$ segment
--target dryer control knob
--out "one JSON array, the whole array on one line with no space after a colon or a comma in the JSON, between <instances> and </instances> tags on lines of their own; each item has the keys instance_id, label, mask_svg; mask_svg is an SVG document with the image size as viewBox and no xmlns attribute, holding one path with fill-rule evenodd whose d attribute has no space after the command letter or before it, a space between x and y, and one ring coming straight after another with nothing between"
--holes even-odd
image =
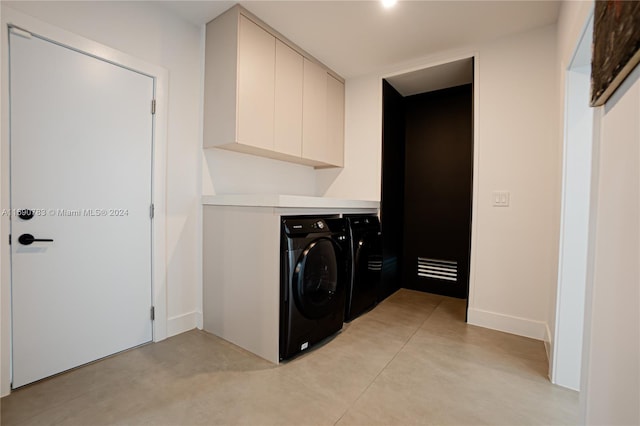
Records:
<instances>
[{"instance_id":1,"label":"dryer control knob","mask_svg":"<svg viewBox=\"0 0 640 426\"><path fill-rule=\"evenodd\" d=\"M322 221L318 221L316 224L317 228L322 229L323 229L325 225L324 224Z\"/></svg>"}]
</instances>

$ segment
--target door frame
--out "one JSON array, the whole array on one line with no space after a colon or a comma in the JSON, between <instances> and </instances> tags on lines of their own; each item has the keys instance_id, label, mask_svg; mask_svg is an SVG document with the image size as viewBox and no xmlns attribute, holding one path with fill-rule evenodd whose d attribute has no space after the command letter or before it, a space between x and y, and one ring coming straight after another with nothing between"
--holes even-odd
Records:
<instances>
[{"instance_id":1,"label":"door frame","mask_svg":"<svg viewBox=\"0 0 640 426\"><path fill-rule=\"evenodd\" d=\"M590 260L589 253L591 243L589 234L594 212L592 199L596 194L596 166L597 144L594 128L596 117L596 110L584 103L574 99L575 85L581 87L584 94L588 97L589 91L592 34L594 14L592 5L576 44L568 65L563 67L564 83L564 101L562 161L562 190L559 235L559 251L557 284L555 310L555 322L553 338L550 349L549 374L552 383L580 392L580 367L582 363L586 300ZM588 150L590 155L588 162L579 164L586 168L577 173L587 174L588 180L581 183L587 187L586 202L589 206L585 212L583 233L580 235L586 239L577 246L585 245L580 261L566 258L566 246L576 245L575 236L566 235L567 210L575 200L568 197L568 179L576 174L570 175L569 165L573 162L573 170L576 166L576 160L583 152L575 153L573 147L583 141L585 135L589 138ZM591 116L591 127L586 129L587 135L574 131L576 114L581 112ZM579 335L580 343L577 347L566 342L571 335ZM578 263L583 267L584 276L575 276L575 269ZM570 363L575 364L576 356L578 360L577 371L572 371Z\"/></svg>"},{"instance_id":2,"label":"door frame","mask_svg":"<svg viewBox=\"0 0 640 426\"><path fill-rule=\"evenodd\" d=\"M449 54L437 55L434 60L421 62L416 65L392 72L383 74L380 78L378 87L380 91L379 96L381 106L382 104L382 88L383 80L396 76L470 58L473 59L473 77L472 106L473 110L472 119L473 150L472 163L472 184L471 219L469 273L468 291L467 302L465 312L465 320L467 320L470 307L475 306L475 280L476 276L477 242L478 227L476 218L478 213L479 205L479 168L480 164L479 159L480 146L479 129L479 102L480 94L479 90L480 84L479 76L480 72L480 56L477 50L471 50L467 51L462 51L457 54Z\"/></svg>"},{"instance_id":3,"label":"door frame","mask_svg":"<svg viewBox=\"0 0 640 426\"><path fill-rule=\"evenodd\" d=\"M155 309L155 319L152 326L154 343L167 337L166 238L166 165L168 86L168 70L117 50L85 38L8 8L4 6L1 18L2 40L0 46L1 90L2 95L0 129L0 208L8 210L10 205L9 106L9 61L8 42L10 25L24 29L56 43L120 66L148 75L154 79L156 106L156 112L153 118L152 200L155 210L152 225L152 298ZM10 394L12 370L11 359L12 326L11 321L11 270L9 238L10 228L9 216L3 214L0 218L0 390L0 397Z\"/></svg>"}]
</instances>

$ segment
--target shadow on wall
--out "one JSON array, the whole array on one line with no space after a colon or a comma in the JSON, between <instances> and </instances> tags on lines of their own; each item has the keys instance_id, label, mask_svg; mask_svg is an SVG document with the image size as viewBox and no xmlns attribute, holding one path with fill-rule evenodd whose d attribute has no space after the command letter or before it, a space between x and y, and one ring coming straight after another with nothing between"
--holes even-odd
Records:
<instances>
[{"instance_id":1,"label":"shadow on wall","mask_svg":"<svg viewBox=\"0 0 640 426\"><path fill-rule=\"evenodd\" d=\"M228 194L268 194L316 196L316 171L313 167L241 153L214 148L204 149L203 164L203 178L202 191L203 195Z\"/></svg>"},{"instance_id":2,"label":"shadow on wall","mask_svg":"<svg viewBox=\"0 0 640 426\"><path fill-rule=\"evenodd\" d=\"M329 168L327 169L320 169L316 170L316 196L323 197L327 195L338 178L344 170L343 168Z\"/></svg>"}]
</instances>

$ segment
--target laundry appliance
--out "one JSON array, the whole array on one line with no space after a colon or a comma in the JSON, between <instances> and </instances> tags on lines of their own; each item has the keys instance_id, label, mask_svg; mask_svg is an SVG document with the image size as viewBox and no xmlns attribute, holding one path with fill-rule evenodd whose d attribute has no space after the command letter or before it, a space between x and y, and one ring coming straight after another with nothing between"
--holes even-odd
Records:
<instances>
[{"instance_id":1,"label":"laundry appliance","mask_svg":"<svg viewBox=\"0 0 640 426\"><path fill-rule=\"evenodd\" d=\"M342 329L344 319L346 287L349 283L349 243L345 220L337 217L326 217L308 216L288 217L284 216L281 222L281 270L279 355L281 360L285 360L305 350Z\"/></svg>"},{"instance_id":2,"label":"laundry appliance","mask_svg":"<svg viewBox=\"0 0 640 426\"><path fill-rule=\"evenodd\" d=\"M345 310L345 321L348 322L363 314L375 306L378 300L381 283L383 259L381 230L379 218L375 215L345 215L350 242L350 256L351 260L350 281L346 291Z\"/></svg>"}]
</instances>

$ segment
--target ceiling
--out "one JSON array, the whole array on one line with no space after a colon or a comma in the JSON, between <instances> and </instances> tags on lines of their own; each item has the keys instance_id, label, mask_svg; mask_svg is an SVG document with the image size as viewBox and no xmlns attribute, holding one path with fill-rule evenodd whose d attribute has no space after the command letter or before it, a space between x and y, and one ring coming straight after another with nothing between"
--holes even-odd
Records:
<instances>
[{"instance_id":1,"label":"ceiling","mask_svg":"<svg viewBox=\"0 0 640 426\"><path fill-rule=\"evenodd\" d=\"M451 62L386 78L386 80L403 96L410 96L416 94L473 83L473 58L468 58L460 60Z\"/></svg>"},{"instance_id":2,"label":"ceiling","mask_svg":"<svg viewBox=\"0 0 640 426\"><path fill-rule=\"evenodd\" d=\"M391 9L384 9L379 1L310 1L240 1L243 6L322 62L344 77L348 78L383 70L390 66L423 57L433 53L475 44L551 24L557 20L560 5L560 1L482 1L401 1ZM228 1L164 1L160 3L194 24L204 24L217 16L237 2Z\"/></svg>"}]
</instances>

